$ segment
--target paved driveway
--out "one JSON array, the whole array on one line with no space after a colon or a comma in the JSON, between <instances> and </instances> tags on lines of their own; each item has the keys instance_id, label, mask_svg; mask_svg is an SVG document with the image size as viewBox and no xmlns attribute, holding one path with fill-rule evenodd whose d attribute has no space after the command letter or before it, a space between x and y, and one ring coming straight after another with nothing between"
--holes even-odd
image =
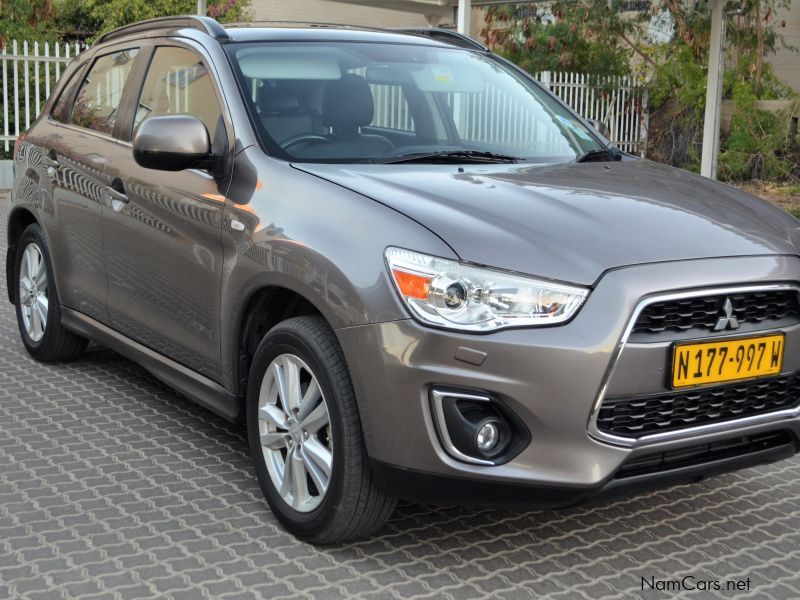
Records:
<instances>
[{"instance_id":1,"label":"paved driveway","mask_svg":"<svg viewBox=\"0 0 800 600\"><path fill-rule=\"evenodd\" d=\"M169 597L198 598L526 598L548 596L567 598L669 597L667 592L650 590L677 585L670 581L691 574L686 585L722 587L718 597L800 598L800 459L645 495L556 512L515 512L404 505L376 538L347 546L319 549L296 541L281 530L262 499L250 467L244 432L185 400L127 360L98 346L76 363L45 366L31 361L19 341L13 309L5 300L4 280L0 300L0 598L102 598ZM8 198L0 195L0 248L4 254ZM705 590L683 595L707 597Z\"/></svg>"}]
</instances>

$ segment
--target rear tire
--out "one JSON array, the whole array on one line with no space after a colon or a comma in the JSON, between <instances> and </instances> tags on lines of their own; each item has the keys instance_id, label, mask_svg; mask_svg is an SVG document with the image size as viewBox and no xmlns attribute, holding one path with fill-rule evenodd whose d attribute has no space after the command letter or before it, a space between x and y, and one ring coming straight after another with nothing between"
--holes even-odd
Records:
<instances>
[{"instance_id":1,"label":"rear tire","mask_svg":"<svg viewBox=\"0 0 800 600\"><path fill-rule=\"evenodd\" d=\"M354 393L342 351L333 332L322 318L314 316L293 318L278 324L264 337L253 358L247 392L247 422L251 455L261 488L274 514L287 530L299 538L314 544L338 543L365 537L381 527L389 518L396 504L395 500L385 495L374 483L368 465Z\"/></svg>"},{"instance_id":2,"label":"rear tire","mask_svg":"<svg viewBox=\"0 0 800 600\"><path fill-rule=\"evenodd\" d=\"M57 362L73 360L84 352L88 344L87 340L63 328L61 324L61 313L49 251L46 240L39 225L32 223L24 230L17 243L17 253L15 262L16 310L18 324L22 340L29 354L39 362Z\"/></svg>"}]
</instances>

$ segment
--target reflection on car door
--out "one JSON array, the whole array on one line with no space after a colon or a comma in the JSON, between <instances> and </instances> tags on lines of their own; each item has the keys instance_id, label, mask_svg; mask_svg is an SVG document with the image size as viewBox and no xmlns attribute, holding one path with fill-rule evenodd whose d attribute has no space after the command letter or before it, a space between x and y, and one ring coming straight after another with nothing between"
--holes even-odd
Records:
<instances>
[{"instance_id":1,"label":"reflection on car door","mask_svg":"<svg viewBox=\"0 0 800 600\"><path fill-rule=\"evenodd\" d=\"M150 348L212 379L220 379L219 306L222 266L221 227L225 193L219 181L206 171L192 169L170 172L145 169L134 162L130 145L125 143L125 152L106 166L115 192L111 209L104 214L104 244L108 277L108 308L114 329ZM131 104L130 118L131 139L139 125L149 117L186 113L196 117L206 125L212 140L226 140L227 133L215 84L205 62L195 50L177 46L160 46L154 49L138 101Z\"/></svg>"},{"instance_id":2,"label":"reflection on car door","mask_svg":"<svg viewBox=\"0 0 800 600\"><path fill-rule=\"evenodd\" d=\"M42 202L43 219L57 219L58 227L48 227L50 248L56 267L57 284L61 303L102 322L109 323L106 307L107 288L102 241L102 218L105 190L109 182L105 169L108 156L113 154L118 146L113 138L120 101L137 53L136 48L124 48L95 58L88 70L82 68L77 73L75 82L69 81L48 120L42 123L41 133L47 140L44 159L52 188L51 201ZM77 85L77 95L72 103L73 92Z\"/></svg>"}]
</instances>

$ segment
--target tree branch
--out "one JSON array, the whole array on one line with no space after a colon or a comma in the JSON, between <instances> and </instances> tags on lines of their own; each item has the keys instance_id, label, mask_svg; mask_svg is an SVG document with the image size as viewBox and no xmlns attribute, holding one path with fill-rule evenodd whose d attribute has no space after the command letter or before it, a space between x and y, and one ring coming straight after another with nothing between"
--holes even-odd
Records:
<instances>
[{"instance_id":1,"label":"tree branch","mask_svg":"<svg viewBox=\"0 0 800 600\"><path fill-rule=\"evenodd\" d=\"M658 68L660 65L653 60L653 59L640 49L638 45L625 34L624 32L620 31L619 34L620 38L637 54L649 64L655 68Z\"/></svg>"}]
</instances>

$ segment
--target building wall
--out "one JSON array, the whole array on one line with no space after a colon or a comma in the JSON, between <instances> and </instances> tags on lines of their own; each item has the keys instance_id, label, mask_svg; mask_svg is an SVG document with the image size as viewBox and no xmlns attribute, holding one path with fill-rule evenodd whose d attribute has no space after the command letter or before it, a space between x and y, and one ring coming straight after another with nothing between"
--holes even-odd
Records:
<instances>
[{"instance_id":1,"label":"building wall","mask_svg":"<svg viewBox=\"0 0 800 600\"><path fill-rule=\"evenodd\" d=\"M773 66L776 75L780 80L789 85L795 90L800 92L800 54L789 50L783 49L773 56L767 59ZM778 22L786 20L786 27L778 30L784 37L789 46L800 48L800 2L795 1L789 8L779 9L775 17Z\"/></svg>"},{"instance_id":2,"label":"building wall","mask_svg":"<svg viewBox=\"0 0 800 600\"><path fill-rule=\"evenodd\" d=\"M337 23L374 27L397 27L408 26L423 27L429 24L423 15L386 9L361 6L323 0L253 0L252 5L255 19L276 21L283 20L290 20Z\"/></svg>"}]
</instances>

